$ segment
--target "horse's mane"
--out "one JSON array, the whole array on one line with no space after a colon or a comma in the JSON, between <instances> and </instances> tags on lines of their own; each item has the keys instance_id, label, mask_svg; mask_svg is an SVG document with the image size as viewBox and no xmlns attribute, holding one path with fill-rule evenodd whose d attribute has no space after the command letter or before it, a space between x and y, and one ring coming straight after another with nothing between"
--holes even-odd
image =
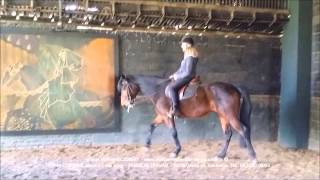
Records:
<instances>
[{"instance_id":1,"label":"horse's mane","mask_svg":"<svg viewBox=\"0 0 320 180\"><path fill-rule=\"evenodd\" d=\"M126 78L131 82L138 84L140 88L141 94L141 95L146 96L153 96L158 93L162 91L164 92L164 90L167 85L170 81L168 78L164 78L159 76L143 75L127 75Z\"/></svg>"}]
</instances>

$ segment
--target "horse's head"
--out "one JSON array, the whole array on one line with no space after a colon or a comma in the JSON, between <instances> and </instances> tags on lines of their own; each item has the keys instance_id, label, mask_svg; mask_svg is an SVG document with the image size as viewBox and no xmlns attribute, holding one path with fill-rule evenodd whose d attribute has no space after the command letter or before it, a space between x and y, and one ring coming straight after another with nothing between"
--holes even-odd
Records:
<instances>
[{"instance_id":1,"label":"horse's head","mask_svg":"<svg viewBox=\"0 0 320 180\"><path fill-rule=\"evenodd\" d=\"M135 100L136 97L140 90L140 88L138 84L134 82L133 78L123 75L121 75L117 85L117 89L121 96L121 106L126 106L129 108L133 107Z\"/></svg>"}]
</instances>

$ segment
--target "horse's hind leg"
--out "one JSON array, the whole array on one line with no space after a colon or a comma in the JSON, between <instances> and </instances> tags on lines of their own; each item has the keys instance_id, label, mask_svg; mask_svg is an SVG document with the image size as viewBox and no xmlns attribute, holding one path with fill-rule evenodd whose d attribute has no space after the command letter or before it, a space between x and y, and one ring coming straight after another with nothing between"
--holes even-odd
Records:
<instances>
[{"instance_id":1,"label":"horse's hind leg","mask_svg":"<svg viewBox=\"0 0 320 180\"><path fill-rule=\"evenodd\" d=\"M231 124L234 129L244 138L247 148L249 155L251 159L256 159L256 154L251 143L249 128L248 128L244 125L236 118L231 118L230 121Z\"/></svg>"},{"instance_id":2,"label":"horse's hind leg","mask_svg":"<svg viewBox=\"0 0 320 180\"><path fill-rule=\"evenodd\" d=\"M222 149L219 152L217 156L218 157L222 159L224 159L227 153L228 148L230 141L230 140L232 136L232 131L229 125L228 125L225 131L224 130L225 140L224 145Z\"/></svg>"},{"instance_id":3,"label":"horse's hind leg","mask_svg":"<svg viewBox=\"0 0 320 180\"><path fill-rule=\"evenodd\" d=\"M227 153L228 148L230 141L230 140L232 136L232 131L230 126L227 122L225 118L221 115L219 117L221 124L225 137L225 141L222 149L221 149L217 155L218 158L224 159Z\"/></svg>"}]
</instances>

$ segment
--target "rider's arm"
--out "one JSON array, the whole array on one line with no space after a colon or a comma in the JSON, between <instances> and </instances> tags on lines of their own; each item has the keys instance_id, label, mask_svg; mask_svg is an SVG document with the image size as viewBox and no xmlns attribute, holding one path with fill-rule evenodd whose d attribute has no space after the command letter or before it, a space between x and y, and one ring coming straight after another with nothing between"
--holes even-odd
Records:
<instances>
[{"instance_id":1,"label":"rider's arm","mask_svg":"<svg viewBox=\"0 0 320 180\"><path fill-rule=\"evenodd\" d=\"M187 77L191 77L193 76L195 71L194 69L196 68L195 65L194 61L195 61L193 57L191 56L186 57L183 61L185 62L181 63L180 71L177 71L173 76L175 80L178 79L186 78Z\"/></svg>"}]
</instances>

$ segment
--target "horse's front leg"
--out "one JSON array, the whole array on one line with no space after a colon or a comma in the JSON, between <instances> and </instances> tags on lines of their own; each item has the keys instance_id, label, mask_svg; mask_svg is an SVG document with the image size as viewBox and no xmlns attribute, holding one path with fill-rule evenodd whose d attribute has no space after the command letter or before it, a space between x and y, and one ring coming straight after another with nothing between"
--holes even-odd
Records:
<instances>
[{"instance_id":1,"label":"horse's front leg","mask_svg":"<svg viewBox=\"0 0 320 180\"><path fill-rule=\"evenodd\" d=\"M153 121L150 125L149 129L149 133L147 137L145 146L148 150L149 149L151 145L152 135L155 129L159 124L163 123L163 119L159 114Z\"/></svg>"},{"instance_id":2,"label":"horse's front leg","mask_svg":"<svg viewBox=\"0 0 320 180\"><path fill-rule=\"evenodd\" d=\"M181 150L181 148L180 141L179 141L177 132L175 124L174 118L169 118L169 120L168 125L172 134L172 136L174 140L176 147L175 151L169 155L171 156L169 157L177 157Z\"/></svg>"},{"instance_id":3,"label":"horse's front leg","mask_svg":"<svg viewBox=\"0 0 320 180\"><path fill-rule=\"evenodd\" d=\"M149 149L151 145L152 135L156 127L156 124L152 123L151 122L149 129L149 133L147 137L145 146L148 150Z\"/></svg>"}]
</instances>

